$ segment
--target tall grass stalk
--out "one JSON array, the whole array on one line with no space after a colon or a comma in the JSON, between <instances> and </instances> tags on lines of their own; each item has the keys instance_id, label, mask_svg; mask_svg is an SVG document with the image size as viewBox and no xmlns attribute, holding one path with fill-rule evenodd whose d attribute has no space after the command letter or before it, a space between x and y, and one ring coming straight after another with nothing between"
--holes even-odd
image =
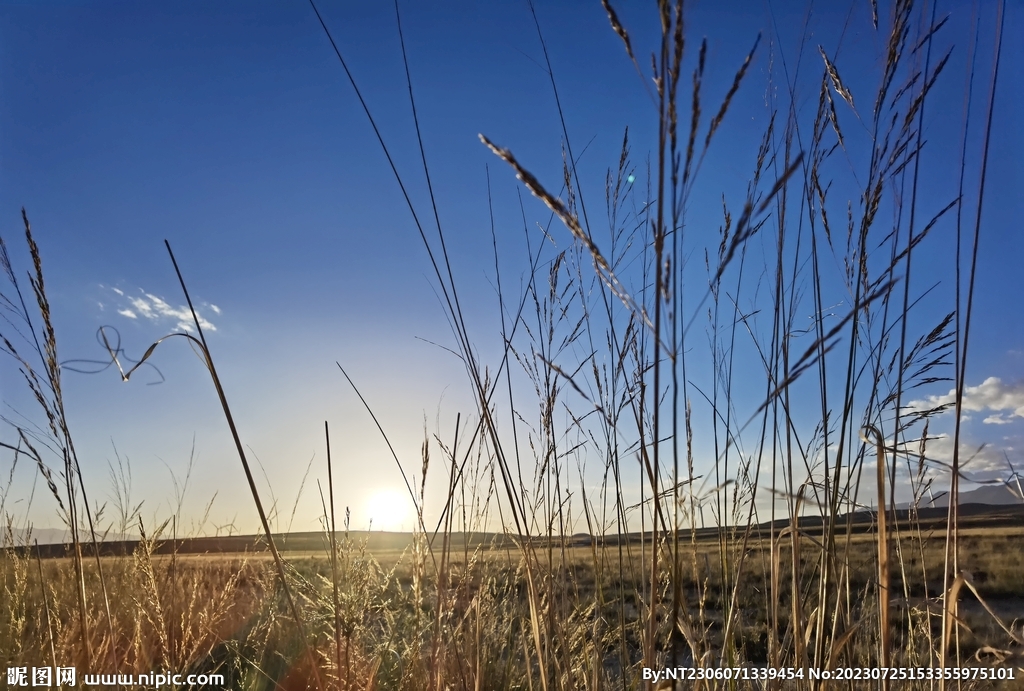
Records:
<instances>
[{"instance_id":1,"label":"tall grass stalk","mask_svg":"<svg viewBox=\"0 0 1024 691\"><path fill-rule=\"evenodd\" d=\"M254 503L280 578L280 583L300 637L306 651L311 671L319 691L325 691L319 668L319 663L306 635L304 621L289 587L284 563L278 550L236 426L199 320L169 242L165 240L165 244L197 330L198 340L214 385L244 471ZM147 355L153 352L154 344Z\"/></svg>"},{"instance_id":2,"label":"tall grass stalk","mask_svg":"<svg viewBox=\"0 0 1024 691\"><path fill-rule=\"evenodd\" d=\"M1001 55L1005 9L1005 0L999 4L996 22L996 35L987 108L987 116L978 187L977 204L962 337L958 319L957 327L955 422L949 510L946 539L944 585L948 585L951 574L960 571L957 547L959 479L960 473L960 445L963 399L966 376L968 340L974 303L974 294L983 204L997 83ZM950 641L948 635L956 609L946 599L943 609L943 637L941 643L941 663L945 666ZM960 314L960 252L960 229L958 223L957 260L957 314ZM965 164L961 162L961 181ZM945 685L944 679L941 687L944 691Z\"/></svg>"},{"instance_id":3,"label":"tall grass stalk","mask_svg":"<svg viewBox=\"0 0 1024 691\"><path fill-rule=\"evenodd\" d=\"M340 680L342 665L342 655L339 596L338 585L338 555L333 476L329 426L326 420L324 426L327 457L327 474L329 494L329 517L330 537L329 542L331 566L332 602L334 614L334 632L336 656L336 664ZM350 671L348 663L348 656L346 655L345 673L346 689L351 687Z\"/></svg>"},{"instance_id":4,"label":"tall grass stalk","mask_svg":"<svg viewBox=\"0 0 1024 691\"><path fill-rule=\"evenodd\" d=\"M95 662L93 644L87 615L87 600L82 548L80 512L84 513L93 549L108 630L111 637L115 635L106 582L98 550L96 529L90 511L83 476L70 431L64 401L55 330L44 281L41 254L33 236L27 213L23 207L21 212L26 242L34 269L28 275L43 332L38 331L14 272L6 246L0 238L0 262L17 302L3 294L1 307L17 320L24 323L25 333L5 315L5 321L34 353L42 370L42 378L27 359L21 355L8 335L1 335L3 350L18 363L20 372L47 419L47 430L43 436L29 432L7 418L2 419L16 430L20 440L36 463L58 505L63 520L70 530L78 593L78 607L80 638L86 661ZM29 440L30 434L56 454L62 463L66 506L62 502L48 467L40 454ZM111 660L115 651L109 650Z\"/></svg>"}]
</instances>

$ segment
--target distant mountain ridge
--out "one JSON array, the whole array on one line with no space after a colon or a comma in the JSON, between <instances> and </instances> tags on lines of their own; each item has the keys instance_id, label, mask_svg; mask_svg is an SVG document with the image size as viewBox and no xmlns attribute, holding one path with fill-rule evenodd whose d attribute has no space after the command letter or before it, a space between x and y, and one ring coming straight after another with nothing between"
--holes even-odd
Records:
<instances>
[{"instance_id":1,"label":"distant mountain ridge","mask_svg":"<svg viewBox=\"0 0 1024 691\"><path fill-rule=\"evenodd\" d=\"M976 489L959 493L958 505L971 504L986 504L995 506L1016 505L1024 504L1022 493L1024 486L1024 478L1016 474L1007 480L1001 483L982 486ZM949 508L949 493L945 491L930 497L922 497L917 508ZM897 509L907 509L911 507L911 502L897 503Z\"/></svg>"}]
</instances>

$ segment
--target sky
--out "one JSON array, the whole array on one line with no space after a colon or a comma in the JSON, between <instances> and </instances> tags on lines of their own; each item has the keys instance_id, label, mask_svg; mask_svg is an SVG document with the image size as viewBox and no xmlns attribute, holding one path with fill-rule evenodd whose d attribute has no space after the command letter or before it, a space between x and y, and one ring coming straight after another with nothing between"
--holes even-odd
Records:
<instances>
[{"instance_id":1,"label":"sky","mask_svg":"<svg viewBox=\"0 0 1024 691\"><path fill-rule=\"evenodd\" d=\"M381 423L410 478L421 474L420 447L426 434L451 442L457 415L470 416L475 406L424 247L379 144L311 7L303 2L142 3L2 1L0 5L0 228L22 277L29 264L23 247L20 209L25 207L40 247L58 341L67 410L91 503L115 515L117 467L131 470L130 497L148 526L181 510L182 532L257 532L258 520L209 376L184 339L167 340L128 383L83 361L106 357L95 335L101 326L114 327L126 356L137 358L158 338L192 326L164 241L170 243L201 317L215 362L276 529L315 530L322 510L315 482L326 480L324 422L330 423L338 507L351 507L352 528L413 529L403 478L372 419L337 367L344 366ZM403 3L401 19L425 150L453 268L475 349L494 369L502 353L494 249L504 288L518 294L528 279L528 251L547 241L543 262L571 244L569 232L555 223L543 238L551 214L477 138L480 133L506 148L553 191L561 184L564 132L528 3L459 0L435 6ZM692 71L699 39L707 37L707 102L717 105L760 31L763 39L702 169L688 208L688 254L699 277L705 248L716 251L723 196L741 205L771 101L780 96L767 77L800 70L807 76L795 97L803 119L814 115L822 63L815 44L826 46L866 115L881 64L888 8L876 33L865 3L740 2L688 3L686 73ZM1024 322L1019 271L1024 252L1020 171L1022 99L1009 80L1024 61L1021 7L1010 2L992 131L967 379L965 448L985 446L974 466L978 478L994 479L1024 465ZM565 1L536 4L585 198L595 218L602 217L604 174L616 165L626 127L638 186L657 147L657 111L599 2ZM321 9L421 214L430 216L392 4L323 1ZM925 124L928 159L921 172L922 210L938 210L954 196L972 23L971 3L940 3L938 16L951 16L937 43L954 49ZM953 292L952 227L942 222L922 246L911 290L923 298L911 327L927 331L946 310ZM42 528L60 527L54 504L33 467L0 453L7 512ZM992 55L995 3L981 2L978 79L968 146L979 152ZM0 367L4 418L40 422L35 404L9 358ZM619 3L643 70L657 38L657 16L650 10ZM851 145L845 155L855 173L836 187L840 197L863 170L864 156L853 145L867 130L836 97ZM446 483L435 452L434 476L428 474L426 515L436 522ZM739 382L732 404L744 420L761 404L762 386ZM944 402L949 382L916 391L919 402ZM758 366L748 348L736 371L753 382ZM699 399L694 403L699 429L707 429L711 414ZM762 235L750 248L761 262L772 242ZM698 434L699 457L713 456L712 446ZM949 454L950 437L939 437L932 451ZM15 443L11 425L0 430L0 441ZM593 464L581 482L601 483ZM977 189L977 167L969 168L968 189ZM810 37L805 51L796 52L802 30ZM948 415L932 431L951 433ZM694 343L708 340L701 322Z\"/></svg>"}]
</instances>

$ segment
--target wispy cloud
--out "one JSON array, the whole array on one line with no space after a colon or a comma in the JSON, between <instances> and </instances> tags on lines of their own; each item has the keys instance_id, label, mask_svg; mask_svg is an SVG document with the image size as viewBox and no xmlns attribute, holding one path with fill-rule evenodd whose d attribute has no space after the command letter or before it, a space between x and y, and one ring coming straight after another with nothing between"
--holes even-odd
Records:
<instances>
[{"instance_id":1,"label":"wispy cloud","mask_svg":"<svg viewBox=\"0 0 1024 691\"><path fill-rule=\"evenodd\" d=\"M1004 436L1000 442L989 442L983 443L976 438L961 439L958 456L963 491L979 485L1003 483L1009 477L1024 472L1019 453L1014 452L1024 441L1024 436ZM925 449L925 481L930 484L936 493L949 487L953 457L954 439L951 434L929 434ZM920 439L911 439L899 447L907 451L909 458L900 459L895 468L897 496L907 501L911 487L910 478L917 473L918 454L920 447ZM873 449L863 458L861 480L861 496L873 497L877 464Z\"/></svg>"},{"instance_id":2,"label":"wispy cloud","mask_svg":"<svg viewBox=\"0 0 1024 691\"><path fill-rule=\"evenodd\" d=\"M989 377L979 385L965 388L962 406L963 410L979 412L988 411L992 413L983 419L984 424L1005 424L1013 422L1013 418L1024 418L1024 381L1014 382L1004 382L998 377ZM955 389L944 395L931 396L926 399L911 402L908 407L912 409L921 410L954 403L956 394Z\"/></svg>"},{"instance_id":3,"label":"wispy cloud","mask_svg":"<svg viewBox=\"0 0 1024 691\"><path fill-rule=\"evenodd\" d=\"M128 295L120 289L112 287L108 289L119 297L114 300L123 304L117 310L118 315L135 320L141 318L158 323L174 322L173 328L190 333L195 330L191 312L186 305L175 306L159 296L140 289L136 295ZM201 328L208 331L217 331L217 326L203 316L202 309L207 308L219 317L222 311L218 306L204 303L196 312Z\"/></svg>"},{"instance_id":4,"label":"wispy cloud","mask_svg":"<svg viewBox=\"0 0 1024 691\"><path fill-rule=\"evenodd\" d=\"M973 444L969 441L961 441L959 456L961 468L970 480L989 481L1005 478L1012 469L1020 472L1019 463L1014 463L1014 457L1006 453L1013 450L1013 444ZM952 464L953 450L953 437L947 433L929 439L926 448L927 457L948 464ZM946 474L944 470L940 470L940 475Z\"/></svg>"}]
</instances>

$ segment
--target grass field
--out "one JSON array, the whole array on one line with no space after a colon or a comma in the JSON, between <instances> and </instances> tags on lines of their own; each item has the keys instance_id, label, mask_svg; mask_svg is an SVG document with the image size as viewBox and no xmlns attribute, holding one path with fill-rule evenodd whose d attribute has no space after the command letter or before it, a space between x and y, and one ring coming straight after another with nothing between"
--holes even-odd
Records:
<instances>
[{"instance_id":1,"label":"grass field","mask_svg":"<svg viewBox=\"0 0 1024 691\"><path fill-rule=\"evenodd\" d=\"M309 545L296 540L287 555L289 579L301 604L316 654L335 685L373 680L382 688L419 687L423 674L455 675L483 688L528 688L530 684L530 588L522 549L510 539L450 540L448 553L439 554L413 535L339 535L339 606L332 605L332 562L324 550L304 551ZM113 656L121 673L141 674L158 668L226 675L229 688L303 688L311 681L281 598L273 558L265 551L196 554L186 540L168 555L168 544L138 543L124 555L101 558L111 597L112 628L108 628L101 602L93 599L88 617L95 622L94 661ZM555 540L538 546L533 568L542 575L544 619L564 637L552 641L566 686L609 685L642 657L645 557L653 545L636 537L619 540ZM765 666L772 640L789 628L785 616L773 619L775 602L763 586L772 576L772 539L766 534L746 541L729 536L724 553L716 536L705 534L687 546L679 585L689 625L677 635L678 665L694 666L686 636L699 636L709 661L729 648L745 666ZM5 641L20 641L11 657L26 665L76 664L89 669L75 626L74 566L72 557L37 558L25 551L7 551L3 564ZM965 528L959 541L963 561L971 564L973 592L961 596L957 613L964 626L957 649L970 666L1014 666L1015 656L998 645L1007 636L998 621L1019 632L1024 616L1024 555L1020 550L1024 526ZM912 646L941 636L941 594L944 536L940 533L899 541L903 570L893 576L892 639L901 665L920 665L928 653ZM875 606L876 534L851 533L843 566L851 596L870 612ZM855 665L872 654L855 635L832 663L837 666ZM788 600L790 545L778 547L779 600ZM334 669L332 622L336 610L342 637L342 664ZM800 582L820 580L820 563L802 557ZM809 535L801 539L800 552L814 556L817 539ZM86 586L95 593L99 576L87 561ZM1018 688L1007 680L987 685L996 688ZM443 646L435 639L438 627L446 631ZM738 573L748 573L741 584L729 586ZM725 612L731 612L731 629L726 633Z\"/></svg>"}]
</instances>

